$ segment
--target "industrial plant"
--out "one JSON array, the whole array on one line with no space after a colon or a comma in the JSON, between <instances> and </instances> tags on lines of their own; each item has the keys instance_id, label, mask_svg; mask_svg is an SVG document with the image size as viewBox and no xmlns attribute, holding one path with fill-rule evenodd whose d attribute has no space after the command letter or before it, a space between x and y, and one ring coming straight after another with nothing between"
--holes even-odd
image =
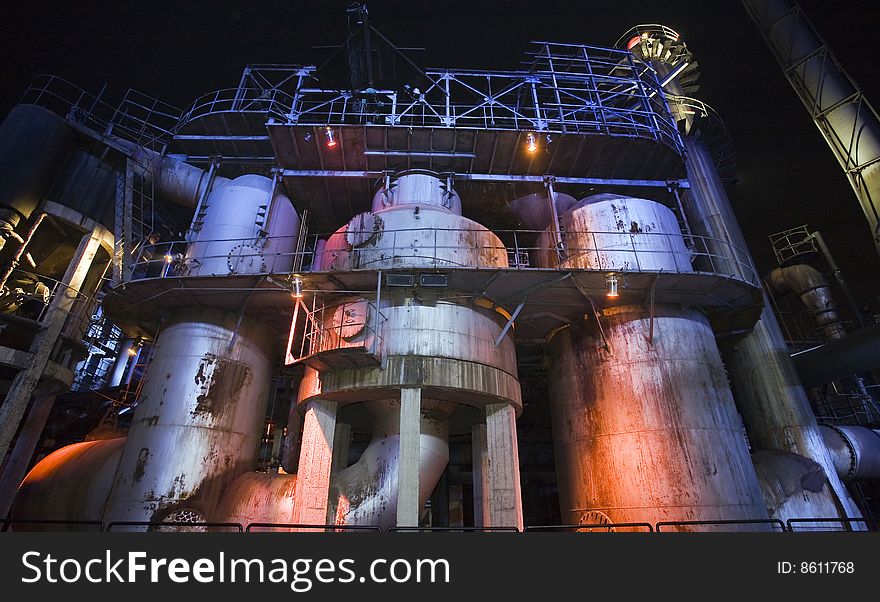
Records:
<instances>
[{"instance_id":1,"label":"industrial plant","mask_svg":"<svg viewBox=\"0 0 880 602\"><path fill-rule=\"evenodd\" d=\"M0 523L7 531L576 531L583 532L876 530L880 507L880 321L851 290L819 225L798 222L747 244L727 192L737 179L734 147L721 116L700 98L700 65L685 36L665 25L643 24L597 45L532 41L519 70L428 68L394 43L364 5L352 4L345 15L351 32L317 64L251 64L229 88L209 91L182 110L132 89L118 103L57 76L38 76L0 125ZM880 118L793 0L743 0L745 8L828 144L828 168L845 171L867 223L880 250ZM748 247L771 247L779 266L761 274Z\"/></svg>"}]
</instances>

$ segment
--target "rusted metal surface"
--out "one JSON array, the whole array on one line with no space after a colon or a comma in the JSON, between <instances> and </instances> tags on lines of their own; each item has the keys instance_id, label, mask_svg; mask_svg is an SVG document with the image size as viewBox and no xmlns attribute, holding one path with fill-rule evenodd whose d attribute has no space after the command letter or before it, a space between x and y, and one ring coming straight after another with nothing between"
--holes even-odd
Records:
<instances>
[{"instance_id":1,"label":"rusted metal surface","mask_svg":"<svg viewBox=\"0 0 880 602\"><path fill-rule=\"evenodd\" d=\"M662 271L676 273L692 271L690 252L681 236L676 216L670 209L654 201L605 193L587 197L560 216L563 231L564 249L560 255L540 250L534 252L536 264L543 267L577 268L623 272ZM545 240L551 240L553 235L549 230L541 237ZM551 249L552 245L538 244L544 249Z\"/></svg>"},{"instance_id":2,"label":"rusted metal surface","mask_svg":"<svg viewBox=\"0 0 880 602\"><path fill-rule=\"evenodd\" d=\"M656 307L654 345L648 342L649 317L644 309L631 306L605 311L601 319L613 353L605 349L594 323L579 323L556 334L548 345L551 359L549 387L563 522L579 523L585 512L601 511L614 522L740 519L766 519L767 515L712 331L705 317L697 311L663 306Z\"/></svg>"},{"instance_id":3,"label":"rusted metal surface","mask_svg":"<svg viewBox=\"0 0 880 602\"><path fill-rule=\"evenodd\" d=\"M837 475L805 392L792 363L782 332L765 296L761 318L750 333L719 340L719 346L730 377L731 387L754 449L779 451L804 456L821 465L832 487L823 492L838 507L841 516L860 517L861 513ZM748 249L726 192L708 153L700 140L688 136L685 140L687 150L686 161L691 188L682 198L683 209L694 234L730 242L729 248ZM732 269L740 263L731 257L728 263ZM750 255L747 260L754 265Z\"/></svg>"},{"instance_id":4,"label":"rusted metal surface","mask_svg":"<svg viewBox=\"0 0 880 602\"><path fill-rule=\"evenodd\" d=\"M880 430L859 426L820 426L820 431L828 447L838 475L843 479L880 479Z\"/></svg>"},{"instance_id":5,"label":"rusted metal surface","mask_svg":"<svg viewBox=\"0 0 880 602\"><path fill-rule=\"evenodd\" d=\"M511 417L522 408L512 336L502 334L506 318L494 310L471 303L472 292L458 300L448 286L433 292L424 286L415 293L410 289L382 289L381 298L342 299L338 307L326 310L322 329L333 333L336 339L323 341L332 348L365 345L381 357L381 366L319 369L307 367L300 387L299 406L322 399L343 404L366 402L372 418L373 438L359 462L332 476L330 518L340 524L367 524L388 527L404 523L411 524L433 491L447 464L446 419L458 402L482 406L493 403L512 404ZM508 267L507 249L497 236L477 223L461 216L461 202L448 183L434 175L418 171L394 178L374 196L372 214L361 214L330 237L321 254L321 269L331 271L409 267L487 266L501 268ZM402 389L418 389L421 401L417 479L412 470L414 457L401 452L400 398ZM397 506L401 461L405 462L404 477L418 485L418 501L413 490L404 491L404 510L399 514ZM366 327L375 322L379 329ZM382 319L373 321L377 311ZM513 420L503 428L513 428Z\"/></svg>"},{"instance_id":6,"label":"rusted metal surface","mask_svg":"<svg viewBox=\"0 0 880 602\"><path fill-rule=\"evenodd\" d=\"M811 314L826 340L840 339L847 333L837 311L837 305L834 299L829 282L825 278L819 271L807 264L796 264L788 266L774 268L768 276L769 284L780 293L790 292L798 296L806 308Z\"/></svg>"},{"instance_id":7,"label":"rusted metal surface","mask_svg":"<svg viewBox=\"0 0 880 602\"><path fill-rule=\"evenodd\" d=\"M210 520L225 488L235 477L256 467L256 458L273 367L273 334L255 319L246 315L239 325L237 314L203 310L191 310L175 315L176 321L160 332L153 361L148 372L105 515L106 521L160 521L173 512L189 509Z\"/></svg>"},{"instance_id":8,"label":"rusted metal surface","mask_svg":"<svg viewBox=\"0 0 880 602\"><path fill-rule=\"evenodd\" d=\"M126 440L125 437L77 443L61 448L40 461L26 476L20 487L11 512L11 518L22 520L100 520ZM18 525L15 530L39 530L39 525ZM58 530L58 526L51 526L48 530Z\"/></svg>"},{"instance_id":9,"label":"rusted metal surface","mask_svg":"<svg viewBox=\"0 0 880 602\"><path fill-rule=\"evenodd\" d=\"M366 406L372 418L373 428L372 439L358 462L331 477L330 502L330 515L332 524L375 525L385 528L397 525L397 513L400 423L400 400L367 401ZM448 462L449 455L447 418L454 408L453 404L440 401L422 399L420 415L418 508L422 508L431 495Z\"/></svg>"},{"instance_id":10,"label":"rusted metal surface","mask_svg":"<svg viewBox=\"0 0 880 602\"><path fill-rule=\"evenodd\" d=\"M839 514L839 508L834 501L833 496L829 495L830 485L821 466L808 458L794 454L775 451L757 451L753 457L756 472L758 477L765 503L771 518L782 520L788 517L812 517L833 516ZM835 525L831 530L843 530L843 525Z\"/></svg>"},{"instance_id":11,"label":"rusted metal surface","mask_svg":"<svg viewBox=\"0 0 880 602\"><path fill-rule=\"evenodd\" d=\"M767 518L743 433L708 318L698 311L659 303L650 309L632 305L607 308L556 333L547 345L551 367L548 379L563 522L579 523L591 513L602 512L613 522L709 520ZM578 225L565 242L575 247L586 246L581 239L592 231L607 232L610 227L635 238L648 231L668 236L643 238L661 243L652 254L655 269L672 268L688 255L675 217L670 210L652 201L599 194L583 201L561 217L564 224ZM631 269L628 254L607 259L620 265L621 270ZM562 263L591 263L591 255L565 258ZM549 255L544 261L555 263L556 258Z\"/></svg>"},{"instance_id":12,"label":"rusted metal surface","mask_svg":"<svg viewBox=\"0 0 880 602\"><path fill-rule=\"evenodd\" d=\"M246 525L252 523L293 523L293 510L294 492L297 476L248 472L235 479L225 492L215 513L218 521Z\"/></svg>"}]
</instances>

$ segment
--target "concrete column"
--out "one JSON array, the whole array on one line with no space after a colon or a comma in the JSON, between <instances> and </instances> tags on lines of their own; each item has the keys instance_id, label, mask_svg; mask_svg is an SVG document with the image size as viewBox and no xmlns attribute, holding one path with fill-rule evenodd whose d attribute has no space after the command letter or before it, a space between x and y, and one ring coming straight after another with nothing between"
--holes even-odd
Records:
<instances>
[{"instance_id":1,"label":"concrete column","mask_svg":"<svg viewBox=\"0 0 880 602\"><path fill-rule=\"evenodd\" d=\"M336 402L318 400L308 402L304 420L304 424L294 497L293 522L299 524L326 524L327 518L329 487L333 452L337 410Z\"/></svg>"},{"instance_id":2,"label":"concrete column","mask_svg":"<svg viewBox=\"0 0 880 602\"><path fill-rule=\"evenodd\" d=\"M489 498L489 526L523 528L522 496L521 495L515 409L511 404L490 404L486 406L486 423L488 474L488 491L483 494Z\"/></svg>"},{"instance_id":3,"label":"concrete column","mask_svg":"<svg viewBox=\"0 0 880 602\"><path fill-rule=\"evenodd\" d=\"M282 445L281 465L285 472L289 474L293 474L297 473L300 450L302 419L297 407L296 401L292 400L289 412L287 426L287 434Z\"/></svg>"},{"instance_id":4,"label":"concrete column","mask_svg":"<svg viewBox=\"0 0 880 602\"><path fill-rule=\"evenodd\" d=\"M56 396L60 386L45 385L41 384L38 388L33 402L7 462L0 477L0 519L6 518L10 510L19 485L25 476L48 417L55 402Z\"/></svg>"},{"instance_id":5,"label":"concrete column","mask_svg":"<svg viewBox=\"0 0 880 602\"><path fill-rule=\"evenodd\" d=\"M32 355L32 360L29 368L17 372L0 410L0 460L4 457L21 421L33 393L48 362L55 345L101 243L101 236L96 229L83 236L71 260L61 283L57 289L41 326L42 330L34 339L29 350Z\"/></svg>"},{"instance_id":6,"label":"concrete column","mask_svg":"<svg viewBox=\"0 0 880 602\"><path fill-rule=\"evenodd\" d=\"M333 454L331 469L331 475L347 468L351 433L351 425L343 423L337 423L335 428Z\"/></svg>"},{"instance_id":7,"label":"concrete column","mask_svg":"<svg viewBox=\"0 0 880 602\"><path fill-rule=\"evenodd\" d=\"M489 472L488 457L487 428L485 424L477 424L472 427L472 448L473 482L474 526L479 527L489 526L491 522L489 512L489 498L487 494L489 490L488 477Z\"/></svg>"},{"instance_id":8,"label":"concrete column","mask_svg":"<svg viewBox=\"0 0 880 602\"><path fill-rule=\"evenodd\" d=\"M457 484L455 485L449 485L448 496L448 526L453 527L461 527L464 525L463 518L463 489L462 485Z\"/></svg>"},{"instance_id":9,"label":"concrete column","mask_svg":"<svg viewBox=\"0 0 880 602\"><path fill-rule=\"evenodd\" d=\"M421 404L421 388L403 388L401 392L400 417L399 461L397 515L397 526L418 526L420 513L419 500L419 475Z\"/></svg>"}]
</instances>

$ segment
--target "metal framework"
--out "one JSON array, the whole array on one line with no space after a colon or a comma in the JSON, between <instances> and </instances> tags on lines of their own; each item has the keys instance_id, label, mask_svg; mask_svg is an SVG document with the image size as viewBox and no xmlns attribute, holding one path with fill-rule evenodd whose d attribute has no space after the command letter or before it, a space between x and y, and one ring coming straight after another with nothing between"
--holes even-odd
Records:
<instances>
[{"instance_id":1,"label":"metal framework","mask_svg":"<svg viewBox=\"0 0 880 602\"><path fill-rule=\"evenodd\" d=\"M871 228L872 235L880 253L880 117L854 81L850 78L797 3L792 0L742 0L746 10L757 25L788 80L810 114L844 171L860 203Z\"/></svg>"},{"instance_id":2,"label":"metal framework","mask_svg":"<svg viewBox=\"0 0 880 602\"><path fill-rule=\"evenodd\" d=\"M402 91L388 90L351 91L326 89L316 85L318 74L314 66L288 65L254 65L246 68L237 88L225 89L200 97L183 114L175 130L179 137L189 124L201 117L225 112L265 114L283 124L330 126L374 124L391 126L531 130L538 132L595 134L652 139L681 151L682 143L653 71L647 65L637 62L629 52L598 47L541 42L534 44L532 69L524 71L425 70L431 83L423 90L407 84ZM231 132L226 138L237 138Z\"/></svg>"}]
</instances>

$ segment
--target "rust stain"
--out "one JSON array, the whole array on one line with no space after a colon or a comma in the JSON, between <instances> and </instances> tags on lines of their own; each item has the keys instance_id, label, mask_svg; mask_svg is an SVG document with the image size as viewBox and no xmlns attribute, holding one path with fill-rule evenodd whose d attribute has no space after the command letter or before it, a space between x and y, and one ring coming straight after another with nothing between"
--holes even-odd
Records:
<instances>
[{"instance_id":1,"label":"rust stain","mask_svg":"<svg viewBox=\"0 0 880 602\"><path fill-rule=\"evenodd\" d=\"M148 448L142 448L139 453L133 474L133 478L134 482L140 482L144 475L146 466L150 453Z\"/></svg>"},{"instance_id":2,"label":"rust stain","mask_svg":"<svg viewBox=\"0 0 880 602\"><path fill-rule=\"evenodd\" d=\"M195 379L196 384L202 388L202 393L196 397L196 406L192 413L193 417L200 414L218 415L224 406L230 403L234 404L242 390L251 379L251 371L248 365L239 361L218 357L212 354L206 354L201 363ZM214 366L208 377L208 366Z\"/></svg>"}]
</instances>

